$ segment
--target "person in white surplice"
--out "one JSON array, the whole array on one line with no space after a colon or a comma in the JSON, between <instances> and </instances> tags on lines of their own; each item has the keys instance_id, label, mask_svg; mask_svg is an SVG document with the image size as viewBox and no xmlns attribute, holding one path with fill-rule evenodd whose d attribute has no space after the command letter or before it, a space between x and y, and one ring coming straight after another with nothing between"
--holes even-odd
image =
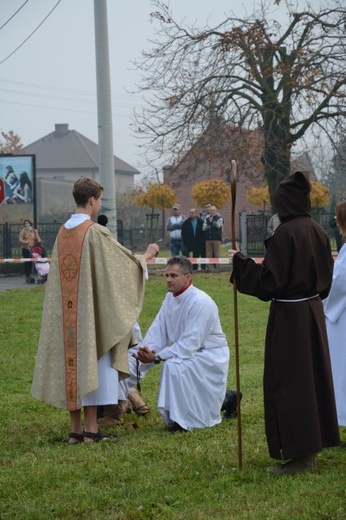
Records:
<instances>
[{"instance_id":1,"label":"person in white surplice","mask_svg":"<svg viewBox=\"0 0 346 520\"><path fill-rule=\"evenodd\" d=\"M173 257L168 260L165 274L168 292L156 317L144 338L143 345L134 356L143 363L159 363L163 361L158 401L158 409L167 427L172 431L193 429L213 426L221 422L221 408L225 397L229 360L229 348L219 320L218 308L213 300L205 293L192 285L192 263L185 257Z\"/></svg>"},{"instance_id":2,"label":"person in white surplice","mask_svg":"<svg viewBox=\"0 0 346 520\"><path fill-rule=\"evenodd\" d=\"M332 285L329 295L323 302L325 315L330 352L338 420L339 426L346 426L346 244L343 244L339 252L334 267ZM341 201L336 208L336 219L337 225L343 237L346 235L346 201ZM346 443L341 445L346 449Z\"/></svg>"}]
</instances>

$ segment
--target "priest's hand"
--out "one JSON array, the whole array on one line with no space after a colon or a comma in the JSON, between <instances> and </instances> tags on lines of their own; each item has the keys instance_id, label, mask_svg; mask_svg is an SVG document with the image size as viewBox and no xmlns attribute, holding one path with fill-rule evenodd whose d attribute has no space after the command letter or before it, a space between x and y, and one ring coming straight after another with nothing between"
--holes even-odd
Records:
<instances>
[{"instance_id":1,"label":"priest's hand","mask_svg":"<svg viewBox=\"0 0 346 520\"><path fill-rule=\"evenodd\" d=\"M155 243L151 243L153 244L149 244L146 251L144 255L146 261L150 260L158 256L160 250L159 246Z\"/></svg>"},{"instance_id":2,"label":"priest's hand","mask_svg":"<svg viewBox=\"0 0 346 520\"><path fill-rule=\"evenodd\" d=\"M156 350L152 350L147 347L144 346L139 348L136 354L133 354L133 357L143 363L153 363L156 355Z\"/></svg>"}]
</instances>

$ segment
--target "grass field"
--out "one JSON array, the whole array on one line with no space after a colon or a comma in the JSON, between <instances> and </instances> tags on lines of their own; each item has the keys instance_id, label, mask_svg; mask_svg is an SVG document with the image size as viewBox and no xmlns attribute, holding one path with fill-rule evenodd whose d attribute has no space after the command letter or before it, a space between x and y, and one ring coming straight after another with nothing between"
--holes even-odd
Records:
<instances>
[{"instance_id":1,"label":"grass field","mask_svg":"<svg viewBox=\"0 0 346 520\"><path fill-rule=\"evenodd\" d=\"M106 443L69 446L67 440L69 425L67 412L44 405L29 396L39 333L42 307L45 287L39 286L30 289L0 292L1 411L0 490L0 519L45 519L200 519L346 519L346 450L338 448L328 449L318 455L319 472L312 475L278 477L267 473L266 468L270 463L264 433L262 391L263 347L268 305L249 297L238 295L240 363L241 368L243 469L237 470L237 423L235 419L225 420L218 426L192 432L171 434L164 427L156 408L160 365L150 370L142 384L142 391L152 412L142 419L132 414L126 416L126 426L136 422L140 428L118 427L116 440ZM194 275L194 284L209 293L219 306L221 322L231 348L231 362L228 387L235 387L234 364L233 293L227 272ZM165 283L162 270L150 268L150 278L146 286L145 306L140 321L144 333L157 312L165 293ZM342 441L346 442L346 432L344 428L341 432Z\"/></svg>"}]
</instances>

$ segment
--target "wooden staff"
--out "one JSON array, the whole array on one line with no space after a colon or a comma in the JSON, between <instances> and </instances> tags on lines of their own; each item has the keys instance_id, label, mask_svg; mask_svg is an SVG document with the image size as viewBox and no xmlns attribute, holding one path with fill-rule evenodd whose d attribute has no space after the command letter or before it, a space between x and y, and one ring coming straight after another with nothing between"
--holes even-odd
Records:
<instances>
[{"instance_id":1,"label":"wooden staff","mask_svg":"<svg viewBox=\"0 0 346 520\"><path fill-rule=\"evenodd\" d=\"M234 323L235 351L236 383L237 399L237 415L238 437L238 469L242 469L242 440L241 417L240 380L239 359L238 323L237 289L235 277L233 279ZM236 189L236 161L232 159L231 168L231 186L232 208L232 221L231 225L232 237L232 249L237 249L236 245L235 224Z\"/></svg>"}]
</instances>

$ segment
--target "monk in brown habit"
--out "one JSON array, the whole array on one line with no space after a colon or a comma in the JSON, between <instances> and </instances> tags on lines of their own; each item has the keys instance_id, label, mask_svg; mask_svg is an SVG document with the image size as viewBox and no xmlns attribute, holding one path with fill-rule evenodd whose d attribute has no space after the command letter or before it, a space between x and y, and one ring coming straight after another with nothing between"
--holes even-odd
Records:
<instances>
[{"instance_id":1,"label":"monk in brown habit","mask_svg":"<svg viewBox=\"0 0 346 520\"><path fill-rule=\"evenodd\" d=\"M231 281L236 280L238 292L255 296L264 301L272 301L268 321L265 345L264 392L265 424L267 441L271 457L285 462L268 470L276 474L293 474L314 471L316 466L315 454L324 448L340 445L329 352L323 308L321 300L327 296L331 287L333 262L329 240L324 230L310 216L310 197L311 185L307 177L300 171L283 179L276 190L274 202L281 223L266 243L265 260L260 264L234 250L229 250L230 262L234 266Z\"/></svg>"},{"instance_id":2,"label":"monk in brown habit","mask_svg":"<svg viewBox=\"0 0 346 520\"><path fill-rule=\"evenodd\" d=\"M31 395L45 403L68 410L70 414L71 431L68 443L95 442L109 438L97 430L97 406L118 403L118 380L129 375L128 351L133 325L137 321L142 308L147 260L154 258L160 252L157 244L150 244L143 256L134 255L115 240L108 229L92 221L90 217L96 217L101 207L102 186L92 178L84 177L74 183L73 194L77 206L76 211L60 230L54 247L45 295L41 330ZM84 429L82 423L82 407L84 414Z\"/></svg>"}]
</instances>

